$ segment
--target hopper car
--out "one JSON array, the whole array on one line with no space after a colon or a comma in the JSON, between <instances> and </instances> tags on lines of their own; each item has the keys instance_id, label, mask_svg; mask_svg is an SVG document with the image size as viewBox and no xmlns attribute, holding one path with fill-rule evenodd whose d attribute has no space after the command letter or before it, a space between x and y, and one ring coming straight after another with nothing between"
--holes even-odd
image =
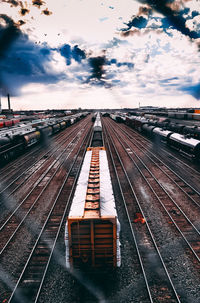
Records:
<instances>
[{"instance_id":1,"label":"hopper car","mask_svg":"<svg viewBox=\"0 0 200 303\"><path fill-rule=\"evenodd\" d=\"M94 123L94 133L92 141L86 152L74 195L69 213L67 219L65 227L66 266L69 270L74 268L92 270L112 269L121 266L120 241L119 242L120 225L117 215L115 201L111 181L105 147L103 145L103 140L100 141L98 136L98 147L95 138L96 134L102 132L102 128L99 122L95 125ZM101 118L97 115L96 120Z\"/></svg>"}]
</instances>

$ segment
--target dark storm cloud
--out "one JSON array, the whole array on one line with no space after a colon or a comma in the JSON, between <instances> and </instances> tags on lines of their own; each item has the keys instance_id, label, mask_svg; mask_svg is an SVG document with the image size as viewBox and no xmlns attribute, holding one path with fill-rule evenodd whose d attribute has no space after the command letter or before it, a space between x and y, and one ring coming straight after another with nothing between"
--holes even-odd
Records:
<instances>
[{"instance_id":1,"label":"dark storm cloud","mask_svg":"<svg viewBox=\"0 0 200 303\"><path fill-rule=\"evenodd\" d=\"M186 25L186 20L183 16L182 12L178 10L174 10L170 7L174 7L172 5L172 3L176 1L162 0L164 1L156 0L139 0L141 3L149 5L152 9L162 14L165 18L165 20L163 20L163 26L168 26L175 29L179 31L183 34L187 36L192 39L196 39L200 37L200 36L197 32L193 31L190 30Z\"/></svg>"},{"instance_id":2,"label":"dark storm cloud","mask_svg":"<svg viewBox=\"0 0 200 303\"><path fill-rule=\"evenodd\" d=\"M186 92L191 95L195 98L199 100L200 100L200 83L197 84L189 86L182 87L180 90Z\"/></svg>"},{"instance_id":3,"label":"dark storm cloud","mask_svg":"<svg viewBox=\"0 0 200 303\"><path fill-rule=\"evenodd\" d=\"M138 29L145 28L147 26L148 20L145 18L141 16L138 16L134 17L131 21L127 23L128 30L129 30L133 27L140 28Z\"/></svg>"},{"instance_id":4,"label":"dark storm cloud","mask_svg":"<svg viewBox=\"0 0 200 303\"><path fill-rule=\"evenodd\" d=\"M119 62L115 59L114 58L108 61L107 62L108 66L109 65L115 64L117 67L126 66L130 69L132 69L134 66L135 65L131 62Z\"/></svg>"},{"instance_id":5,"label":"dark storm cloud","mask_svg":"<svg viewBox=\"0 0 200 303\"><path fill-rule=\"evenodd\" d=\"M106 63L106 57L104 56L99 56L95 57L90 57L89 59L89 63L92 69L92 74L90 78L90 79L94 79L101 80L103 75L104 75L104 66Z\"/></svg>"},{"instance_id":6,"label":"dark storm cloud","mask_svg":"<svg viewBox=\"0 0 200 303\"><path fill-rule=\"evenodd\" d=\"M118 86L122 86L125 84L119 79L119 75L121 71L119 68L122 67L126 67L130 69L134 68L134 64L131 62L122 62L116 61L118 60L114 58L110 59L106 58L106 57L105 53L104 55L94 57L92 56L88 57L88 61L91 68L91 74L86 82L91 84L92 85L103 86L106 88L110 88L117 85ZM111 68L110 70L110 66L114 67L115 66L117 68Z\"/></svg>"},{"instance_id":7,"label":"dark storm cloud","mask_svg":"<svg viewBox=\"0 0 200 303\"><path fill-rule=\"evenodd\" d=\"M47 7L46 9L42 11L43 14L48 16L52 14L53 13L49 11Z\"/></svg>"},{"instance_id":8,"label":"dark storm cloud","mask_svg":"<svg viewBox=\"0 0 200 303\"><path fill-rule=\"evenodd\" d=\"M21 16L24 16L30 12L31 11L26 8L21 8L20 12Z\"/></svg>"},{"instance_id":9,"label":"dark storm cloud","mask_svg":"<svg viewBox=\"0 0 200 303\"><path fill-rule=\"evenodd\" d=\"M45 2L41 0L32 0L32 3L33 5L38 7L39 9L43 4L44 6Z\"/></svg>"},{"instance_id":10,"label":"dark storm cloud","mask_svg":"<svg viewBox=\"0 0 200 303\"><path fill-rule=\"evenodd\" d=\"M9 92L14 95L19 94L20 88L24 85L28 83L34 82L43 83L54 83L60 80L63 76L62 74L56 75L51 72L47 71L45 67L52 59L51 50L45 45L40 46L35 44L29 40L28 36L22 33L19 27L14 23L12 19L5 15L0 15L0 20L4 21L5 25L0 24L0 86L3 94L7 94Z\"/></svg>"},{"instance_id":11,"label":"dark storm cloud","mask_svg":"<svg viewBox=\"0 0 200 303\"><path fill-rule=\"evenodd\" d=\"M11 18L6 15L2 14L0 14L0 60L2 60L7 51L15 40L20 36L21 32L17 25L14 22ZM1 26L1 20L2 20L6 23L5 28L2 24Z\"/></svg>"},{"instance_id":12,"label":"dark storm cloud","mask_svg":"<svg viewBox=\"0 0 200 303\"><path fill-rule=\"evenodd\" d=\"M82 60L86 58L86 54L84 50L82 50L76 45L73 47L70 46L72 45L66 44L60 48L60 53L66 60L66 64L69 65L71 64L71 60L74 59L75 61L80 63Z\"/></svg>"},{"instance_id":13,"label":"dark storm cloud","mask_svg":"<svg viewBox=\"0 0 200 303\"><path fill-rule=\"evenodd\" d=\"M18 7L16 6L20 5L20 1L12 0L1 0L2 2L11 4L11 6L13 6Z\"/></svg>"}]
</instances>

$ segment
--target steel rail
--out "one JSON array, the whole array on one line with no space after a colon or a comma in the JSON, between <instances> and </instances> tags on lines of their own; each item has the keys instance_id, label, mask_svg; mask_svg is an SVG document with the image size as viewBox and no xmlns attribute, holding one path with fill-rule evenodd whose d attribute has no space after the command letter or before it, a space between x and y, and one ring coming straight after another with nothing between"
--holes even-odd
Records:
<instances>
[{"instance_id":1,"label":"steel rail","mask_svg":"<svg viewBox=\"0 0 200 303\"><path fill-rule=\"evenodd\" d=\"M160 148L162 151L163 152L167 154L171 157L175 158L176 160L180 162L192 171L193 171L200 176L200 172L197 170L193 168L186 163L180 159L176 157L176 156L169 152L165 149L164 148ZM149 146L153 147L152 141L147 138L140 133L134 129L126 125L127 129L129 129L132 133L137 134L137 136L141 138L145 141L149 143Z\"/></svg>"},{"instance_id":2,"label":"steel rail","mask_svg":"<svg viewBox=\"0 0 200 303\"><path fill-rule=\"evenodd\" d=\"M151 238L156 251L159 257L161 263L164 269L166 275L172 288L175 297L179 303L181 302L175 288L167 269L161 254L154 238L147 220L141 206L138 198L134 190L129 177L124 166L121 158L117 150L113 140L109 134L109 136L116 154L118 158L123 171L126 178L139 208L142 215L145 219L145 223L147 227L147 229ZM123 199L123 201L128 219L133 236L134 242L136 246L137 252L139 254L139 258L145 280L145 282L148 288L148 292L150 295L150 299L152 303L153 301L149 285L148 286L148 281L144 268L142 261L142 259L139 248L137 244L136 236L135 236L131 222L130 216L128 210L126 200L124 197L121 185L117 171L117 169L114 161L109 142L108 141L109 150L110 154L117 178L120 189Z\"/></svg>"},{"instance_id":3,"label":"steel rail","mask_svg":"<svg viewBox=\"0 0 200 303\"><path fill-rule=\"evenodd\" d=\"M128 152L127 151L123 144L119 141L120 143L126 152L128 156L132 161L137 168L140 173L157 199L164 209L165 211L168 215L183 238L194 255L199 262L200 262L200 258L194 250L185 236L173 218L169 212L166 207L157 194L150 183L145 176L139 167ZM169 198L177 207L181 212L185 218L191 225L198 234L199 235L200 233L190 220L184 213L177 205L173 198L168 194L159 182L153 175L151 172L146 166L141 159L137 156L135 152L131 149L131 151L135 154L139 161L143 164L146 169L151 175L154 179L161 187L167 195ZM118 137L114 131L114 134L117 138L119 140L119 135Z\"/></svg>"},{"instance_id":4,"label":"steel rail","mask_svg":"<svg viewBox=\"0 0 200 303\"><path fill-rule=\"evenodd\" d=\"M178 174L165 163L159 158L158 157L158 156L154 154L148 149L143 145L142 146L143 150L147 151L149 153L161 163L169 170L174 174L191 189L198 195L200 196L200 192L198 191L193 187ZM122 131L123 132L131 139L135 141L141 146L141 143L139 142L127 132L120 127L119 127ZM190 198L192 199L195 204L199 206L199 205L191 196ZM144 154L149 158L151 159L149 155L148 157L148 154ZM181 186L177 184L177 186L178 186L184 191L181 187ZM166 172L164 173L171 178ZM136 143L133 142L133 144L137 146ZM194 171L200 175L195 169ZM153 159L152 161L156 164L156 163ZM173 180L174 184L175 183L177 182ZM184 193L188 195L186 192ZM185 164L184 161L183 164ZM186 165L187 167L187 164Z\"/></svg>"},{"instance_id":5,"label":"steel rail","mask_svg":"<svg viewBox=\"0 0 200 303\"><path fill-rule=\"evenodd\" d=\"M84 138L82 143L72 164L66 176L58 193L56 197L52 207L45 221L38 237L26 263L21 274L9 299L8 303L12 302L13 299L15 303L15 295L17 300L18 297L21 298L20 289L18 294L17 290L29 265L29 263L34 253L41 238L43 233L45 232L45 228L57 203L58 202L63 190L66 183L70 177L70 174L73 169L78 158L82 148L85 143L88 133L87 133ZM56 236L53 243L52 244L51 250L48 257L52 256L53 250L55 246L57 240L58 234L61 228L65 215L67 208L68 208L68 204L65 207L61 221L57 231ZM84 152L77 171L76 175L74 179L74 183L76 182L77 180L86 150L84 148ZM50 263L50 259L48 258L45 269L45 276ZM75 184L74 184L73 185L69 196L71 199L72 192L74 188ZM43 283L44 277L44 273L43 275L40 284ZM23 301L29 303L30 301L31 303L30 298L27 298L27 301ZM69 203L70 199L68 199L68 203ZM39 288L41 292L41 287L39 287ZM88 142L88 140L86 144L87 146ZM47 244L49 247L48 243Z\"/></svg>"},{"instance_id":6,"label":"steel rail","mask_svg":"<svg viewBox=\"0 0 200 303\"><path fill-rule=\"evenodd\" d=\"M54 252L56 248L56 244L62 227L64 223L65 218L68 210L69 209L71 200L74 193L75 187L77 183L78 178L80 174L81 169L85 154L86 154L86 150L85 150L76 176L74 180L74 182L72 186L72 189L68 198L60 224L59 228L57 232L49 258L43 274L41 282L36 296L34 303L37 303L39 298L41 294L42 289L45 279L47 275L48 269ZM88 138L92 137L92 130L91 132ZM90 142L89 144L90 139L88 139L88 141L87 145L90 145Z\"/></svg>"},{"instance_id":7,"label":"steel rail","mask_svg":"<svg viewBox=\"0 0 200 303\"><path fill-rule=\"evenodd\" d=\"M34 202L31 206L28 211L23 218L15 230L7 241L6 243L0 252L0 257L4 251L19 229L27 217L30 213L33 208L39 200L41 196L47 188L54 177L62 165L66 160L69 156L71 154L72 150L70 150L70 152L67 156L63 161L64 162L60 162L55 171L51 177L45 185L40 193L37 197ZM46 175L49 171L51 168L50 166L49 169L44 175L43 175L39 178L36 185L23 200L15 210L4 223L1 227L0 230L1 231L9 222L21 205L25 202L36 187ZM66 148L62 153L63 155L69 147L69 145L77 138L73 138ZM52 163L52 166L59 161L57 160L62 156L59 156L55 163Z\"/></svg>"},{"instance_id":8,"label":"steel rail","mask_svg":"<svg viewBox=\"0 0 200 303\"><path fill-rule=\"evenodd\" d=\"M50 153L53 153L48 158L52 157L54 152L58 150L62 147L57 148L53 147L54 148L50 148L46 153L45 151L39 159L38 159L29 167L23 172L19 175L9 184L2 190L0 191L0 195L1 194L5 191L14 183L21 177L31 169L33 168L35 164L36 164L40 161L47 155ZM65 135L66 134L60 133L59 134L59 141L55 143L59 143L59 144L63 142L62 140ZM77 131L77 128L73 129L71 129L73 130L69 133L67 138L66 139L70 137L71 135ZM83 127L81 123L80 126L79 124L81 130L82 126ZM30 177L29 175L26 180ZM10 195L14 193L12 192L11 192ZM20 186L19 184L18 187ZM83 122L85 122L84 120Z\"/></svg>"}]
</instances>

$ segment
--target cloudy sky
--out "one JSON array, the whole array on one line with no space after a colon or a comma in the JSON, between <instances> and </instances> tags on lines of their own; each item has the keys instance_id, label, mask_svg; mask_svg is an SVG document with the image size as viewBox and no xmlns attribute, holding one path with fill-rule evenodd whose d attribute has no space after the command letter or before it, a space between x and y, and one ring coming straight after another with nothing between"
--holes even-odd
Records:
<instances>
[{"instance_id":1,"label":"cloudy sky","mask_svg":"<svg viewBox=\"0 0 200 303\"><path fill-rule=\"evenodd\" d=\"M150 105L154 106L177 107L200 107L200 0L86 0L29 0L25 1L11 0L0 0L0 90L3 109L7 107L7 100L5 96L9 93L11 97L11 104L13 109L81 108L113 108L134 107Z\"/></svg>"}]
</instances>

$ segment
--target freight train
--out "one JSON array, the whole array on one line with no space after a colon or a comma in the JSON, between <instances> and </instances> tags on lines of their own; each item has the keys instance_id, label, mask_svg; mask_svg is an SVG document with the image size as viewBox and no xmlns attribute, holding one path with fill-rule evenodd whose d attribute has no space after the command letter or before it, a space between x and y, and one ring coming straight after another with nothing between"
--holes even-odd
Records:
<instances>
[{"instance_id":1,"label":"freight train","mask_svg":"<svg viewBox=\"0 0 200 303\"><path fill-rule=\"evenodd\" d=\"M154 140L155 144L160 145L157 143L163 142L170 147L175 149L191 157L196 160L200 160L200 127L194 126L188 126L179 124L171 123L165 119L152 120L152 119L149 120L144 117L132 116L126 116L125 120L125 124L138 131L146 135ZM110 117L113 118L112 114ZM116 117L114 120L117 121Z\"/></svg>"},{"instance_id":2,"label":"freight train","mask_svg":"<svg viewBox=\"0 0 200 303\"><path fill-rule=\"evenodd\" d=\"M20 119L11 119L9 120L5 119L1 119L0 122L0 128L10 127L19 123L20 123Z\"/></svg>"},{"instance_id":3,"label":"freight train","mask_svg":"<svg viewBox=\"0 0 200 303\"><path fill-rule=\"evenodd\" d=\"M7 130L7 131L0 132L0 166L15 158L19 155L26 151L29 147L38 143L43 142L50 136L62 130L68 126L74 123L87 115L89 113L81 113L83 114L78 114L71 116L63 117L63 119L55 120L56 119L49 120L41 126L41 123L36 124L32 125L32 124Z\"/></svg>"},{"instance_id":4,"label":"freight train","mask_svg":"<svg viewBox=\"0 0 200 303\"><path fill-rule=\"evenodd\" d=\"M121 263L120 242L119 238L120 228L120 224L118 220L108 164L108 162L102 136L102 128L99 114L97 114L96 121L93 126L94 132L92 141L86 152L73 199L67 220L65 228L66 262L67 269L79 268L96 270L120 267Z\"/></svg>"}]
</instances>

